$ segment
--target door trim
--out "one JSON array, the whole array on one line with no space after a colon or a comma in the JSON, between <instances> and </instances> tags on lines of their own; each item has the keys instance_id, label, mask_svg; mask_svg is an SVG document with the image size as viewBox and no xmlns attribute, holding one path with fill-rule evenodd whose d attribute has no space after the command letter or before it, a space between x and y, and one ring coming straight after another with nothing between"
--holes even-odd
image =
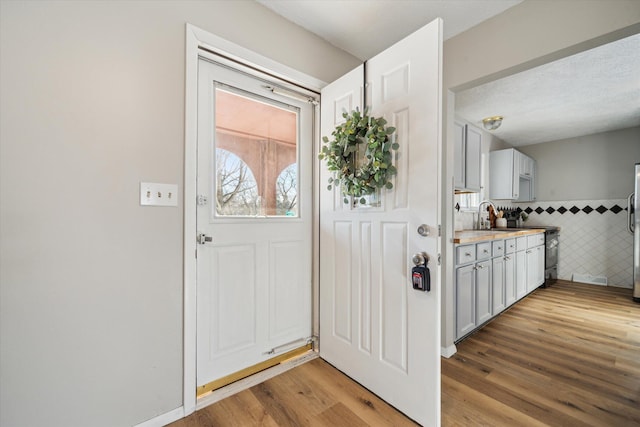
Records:
<instances>
[{"instance_id":1,"label":"door trim","mask_svg":"<svg viewBox=\"0 0 640 427\"><path fill-rule=\"evenodd\" d=\"M184 288L183 303L183 416L189 415L197 409L196 389L196 250L196 202L197 160L197 126L198 64L200 56L216 57L250 73L264 73L282 80L283 85L299 91L306 88L309 92L319 94L320 90L326 83L199 28L187 23L185 43L185 137L184 182L184 222L183 251L184 259L183 284ZM318 288L318 211L318 191L317 168L314 161L313 180L313 206L312 291L313 333L317 335L318 313L316 309ZM317 152L319 145L319 109L316 107L313 152Z\"/></svg>"}]
</instances>

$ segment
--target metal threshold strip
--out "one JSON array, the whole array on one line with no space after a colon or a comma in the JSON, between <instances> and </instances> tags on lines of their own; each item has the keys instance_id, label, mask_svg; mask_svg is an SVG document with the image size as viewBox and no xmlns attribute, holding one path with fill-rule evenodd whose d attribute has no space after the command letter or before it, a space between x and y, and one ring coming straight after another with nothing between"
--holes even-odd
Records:
<instances>
[{"instance_id":1,"label":"metal threshold strip","mask_svg":"<svg viewBox=\"0 0 640 427\"><path fill-rule=\"evenodd\" d=\"M198 399L205 394L215 390L219 389L237 381L255 374L259 372L277 365L290 359L295 358L312 350L312 342L300 347L289 351L249 367L215 380L209 383L196 388L196 395Z\"/></svg>"}]
</instances>

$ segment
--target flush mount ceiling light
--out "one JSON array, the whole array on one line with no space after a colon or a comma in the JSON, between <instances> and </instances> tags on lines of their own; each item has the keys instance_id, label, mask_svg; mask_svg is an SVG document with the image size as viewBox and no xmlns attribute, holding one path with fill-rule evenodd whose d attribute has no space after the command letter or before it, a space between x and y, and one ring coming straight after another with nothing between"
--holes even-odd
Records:
<instances>
[{"instance_id":1,"label":"flush mount ceiling light","mask_svg":"<svg viewBox=\"0 0 640 427\"><path fill-rule=\"evenodd\" d=\"M491 116L493 117L488 117L483 119L482 121L485 129L490 131L495 130L501 126L503 120L503 116Z\"/></svg>"}]
</instances>

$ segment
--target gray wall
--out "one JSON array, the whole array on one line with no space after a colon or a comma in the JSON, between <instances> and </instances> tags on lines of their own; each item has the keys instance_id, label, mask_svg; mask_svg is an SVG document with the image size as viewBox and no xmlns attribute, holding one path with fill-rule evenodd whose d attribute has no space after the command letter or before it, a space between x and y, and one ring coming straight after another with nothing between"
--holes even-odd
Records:
<instances>
[{"instance_id":1,"label":"gray wall","mask_svg":"<svg viewBox=\"0 0 640 427\"><path fill-rule=\"evenodd\" d=\"M139 207L139 181L177 183L183 191L185 23L190 23L328 82L357 65L359 61L251 1L2 1L0 5L0 337L0 426L130 426L182 406L182 375L183 205L176 208Z\"/></svg>"},{"instance_id":2,"label":"gray wall","mask_svg":"<svg viewBox=\"0 0 640 427\"><path fill-rule=\"evenodd\" d=\"M536 182L537 188L537 201L625 199L633 190L633 172L634 164L640 161L640 126L621 130L520 147L515 147L536 160L537 166Z\"/></svg>"},{"instance_id":3,"label":"gray wall","mask_svg":"<svg viewBox=\"0 0 640 427\"><path fill-rule=\"evenodd\" d=\"M490 19L444 42L444 68L443 72L445 96L444 138L446 142L443 153L444 175L442 191L444 195L443 227L444 231L443 270L443 299L442 346L446 348L453 345L454 326L453 309L453 245L450 240L453 235L453 140L453 116L456 90L462 90L503 77L640 32L640 7L637 0L582 0L526 0L521 3Z\"/></svg>"}]
</instances>

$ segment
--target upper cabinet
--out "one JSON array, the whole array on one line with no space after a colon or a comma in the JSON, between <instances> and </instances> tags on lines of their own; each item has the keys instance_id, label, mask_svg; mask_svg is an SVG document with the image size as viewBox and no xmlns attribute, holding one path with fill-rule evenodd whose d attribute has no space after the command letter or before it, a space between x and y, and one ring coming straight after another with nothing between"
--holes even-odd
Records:
<instances>
[{"instance_id":1,"label":"upper cabinet","mask_svg":"<svg viewBox=\"0 0 640 427\"><path fill-rule=\"evenodd\" d=\"M522 202L535 201L535 178L536 164L535 160L514 149L504 149L490 152L490 199L507 199Z\"/></svg>"},{"instance_id":2,"label":"upper cabinet","mask_svg":"<svg viewBox=\"0 0 640 427\"><path fill-rule=\"evenodd\" d=\"M461 123L455 122L454 165L454 173L455 179L454 184L455 190L459 190L475 192L480 192L482 137L481 131L471 126Z\"/></svg>"}]
</instances>

